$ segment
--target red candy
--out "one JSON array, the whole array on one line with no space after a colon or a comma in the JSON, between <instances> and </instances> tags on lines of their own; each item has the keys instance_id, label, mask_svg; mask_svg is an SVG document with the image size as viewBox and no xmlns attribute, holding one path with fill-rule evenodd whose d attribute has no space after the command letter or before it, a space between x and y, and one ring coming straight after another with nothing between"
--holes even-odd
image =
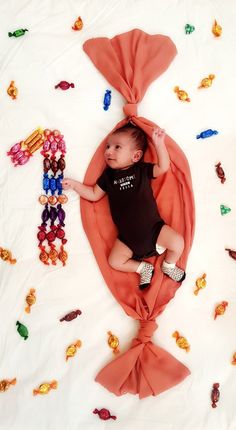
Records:
<instances>
[{"instance_id":1,"label":"red candy","mask_svg":"<svg viewBox=\"0 0 236 430\"><path fill-rule=\"evenodd\" d=\"M61 88L62 90L66 90L70 88L70 87L73 88L74 88L74 83L69 83L66 81L62 81L54 87L56 88L54 89Z\"/></svg>"},{"instance_id":2,"label":"red candy","mask_svg":"<svg viewBox=\"0 0 236 430\"><path fill-rule=\"evenodd\" d=\"M216 403L219 401L220 393L218 387L219 389L219 383L214 383L213 385L212 394L211 392L212 407L215 408L217 407Z\"/></svg>"},{"instance_id":3,"label":"red candy","mask_svg":"<svg viewBox=\"0 0 236 430\"><path fill-rule=\"evenodd\" d=\"M100 410L96 409L92 412L95 414L98 414L100 419L105 420L111 419L116 420L117 417L116 416L112 416L109 411L110 410L108 410L104 408L99 411Z\"/></svg>"},{"instance_id":4,"label":"red candy","mask_svg":"<svg viewBox=\"0 0 236 430\"><path fill-rule=\"evenodd\" d=\"M82 312L78 309L76 310L71 312L67 314L59 320L62 322L63 321L68 321L68 322L73 320L74 319L79 315L81 315Z\"/></svg>"}]
</instances>

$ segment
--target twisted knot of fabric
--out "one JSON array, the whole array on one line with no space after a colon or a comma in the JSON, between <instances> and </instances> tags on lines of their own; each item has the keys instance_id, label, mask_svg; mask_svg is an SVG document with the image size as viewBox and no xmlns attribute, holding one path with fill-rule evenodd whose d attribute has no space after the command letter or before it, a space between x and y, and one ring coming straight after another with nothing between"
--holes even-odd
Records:
<instances>
[{"instance_id":1,"label":"twisted knot of fabric","mask_svg":"<svg viewBox=\"0 0 236 430\"><path fill-rule=\"evenodd\" d=\"M124 113L127 117L131 117L132 118L133 116L137 116L137 103L128 103L124 105L123 109Z\"/></svg>"},{"instance_id":2,"label":"twisted knot of fabric","mask_svg":"<svg viewBox=\"0 0 236 430\"><path fill-rule=\"evenodd\" d=\"M142 343L146 343L152 340L151 339L151 338L153 335L158 326L155 321L156 320L140 320L140 327L138 332L137 339L141 341Z\"/></svg>"}]
</instances>

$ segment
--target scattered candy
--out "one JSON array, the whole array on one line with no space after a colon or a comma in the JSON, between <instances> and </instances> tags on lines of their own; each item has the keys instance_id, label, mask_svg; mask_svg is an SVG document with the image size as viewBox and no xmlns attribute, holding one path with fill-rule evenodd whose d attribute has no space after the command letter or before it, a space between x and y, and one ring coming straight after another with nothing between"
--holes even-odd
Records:
<instances>
[{"instance_id":1,"label":"scattered candy","mask_svg":"<svg viewBox=\"0 0 236 430\"><path fill-rule=\"evenodd\" d=\"M212 32L215 36L216 37L220 37L222 33L222 27L218 24L216 20L215 20L212 28Z\"/></svg>"},{"instance_id":2,"label":"scattered candy","mask_svg":"<svg viewBox=\"0 0 236 430\"><path fill-rule=\"evenodd\" d=\"M7 261L11 264L15 264L17 260L13 258L12 259L12 254L9 250L5 249L4 249L0 247L0 257L3 261Z\"/></svg>"},{"instance_id":3,"label":"scattered candy","mask_svg":"<svg viewBox=\"0 0 236 430\"><path fill-rule=\"evenodd\" d=\"M118 350L119 343L119 339L109 331L107 332L109 333L107 333L109 337L108 336L108 341L107 341L109 346L113 349L113 353L119 353L119 348Z\"/></svg>"},{"instance_id":4,"label":"scattered candy","mask_svg":"<svg viewBox=\"0 0 236 430\"><path fill-rule=\"evenodd\" d=\"M215 165L217 176L221 179L221 183L224 183L226 181L225 174L225 173L222 167L221 166L221 162L219 162L219 163Z\"/></svg>"},{"instance_id":5,"label":"scattered candy","mask_svg":"<svg viewBox=\"0 0 236 430\"><path fill-rule=\"evenodd\" d=\"M215 79L215 75L214 74L210 74L207 78L202 79L200 86L199 85L198 89L205 88L207 88L211 86L212 84L213 79Z\"/></svg>"},{"instance_id":6,"label":"scattered candy","mask_svg":"<svg viewBox=\"0 0 236 430\"><path fill-rule=\"evenodd\" d=\"M189 352L190 348L190 346L185 337L180 336L178 331L175 331L172 335L176 340L176 342L179 348L187 350L185 351L188 352Z\"/></svg>"},{"instance_id":7,"label":"scattered candy","mask_svg":"<svg viewBox=\"0 0 236 430\"><path fill-rule=\"evenodd\" d=\"M67 362L68 358L73 357L76 353L78 348L80 348L82 344L80 340L78 340L73 344L72 344L67 348L66 353L66 360Z\"/></svg>"},{"instance_id":8,"label":"scattered candy","mask_svg":"<svg viewBox=\"0 0 236 430\"><path fill-rule=\"evenodd\" d=\"M16 322L17 328L17 330L21 337L22 336L24 339L25 340L27 339L29 335L27 327L18 321Z\"/></svg>"},{"instance_id":9,"label":"scattered candy","mask_svg":"<svg viewBox=\"0 0 236 430\"><path fill-rule=\"evenodd\" d=\"M42 395L48 394L48 392L52 389L56 389L58 384L56 380L54 380L50 383L44 383L40 385L38 389L34 389L33 391L33 395L41 394Z\"/></svg>"},{"instance_id":10,"label":"scattered candy","mask_svg":"<svg viewBox=\"0 0 236 430\"><path fill-rule=\"evenodd\" d=\"M78 31L82 29L83 27L83 22L80 16L79 16L75 22L72 28L73 30Z\"/></svg>"},{"instance_id":11,"label":"scattered candy","mask_svg":"<svg viewBox=\"0 0 236 430\"><path fill-rule=\"evenodd\" d=\"M232 210L230 208L224 205L220 205L220 209L221 213L222 216L227 214Z\"/></svg>"},{"instance_id":12,"label":"scattered candy","mask_svg":"<svg viewBox=\"0 0 236 430\"><path fill-rule=\"evenodd\" d=\"M116 420L117 418L117 417L110 414L109 410L108 410L104 408L99 411L98 409L94 409L93 413L96 414L98 414L100 419L105 420L111 419Z\"/></svg>"},{"instance_id":13,"label":"scattered candy","mask_svg":"<svg viewBox=\"0 0 236 430\"><path fill-rule=\"evenodd\" d=\"M228 307L228 303L227 301L223 301L218 305L216 306L215 311L214 319L216 319L218 315L223 315L225 312L227 305Z\"/></svg>"},{"instance_id":14,"label":"scattered candy","mask_svg":"<svg viewBox=\"0 0 236 430\"><path fill-rule=\"evenodd\" d=\"M187 24L185 26L185 33L187 34L191 34L195 29L195 27L193 25Z\"/></svg>"},{"instance_id":15,"label":"scattered candy","mask_svg":"<svg viewBox=\"0 0 236 430\"><path fill-rule=\"evenodd\" d=\"M220 394L219 389L218 389L220 384L218 383L214 383L213 386L211 394L212 406L214 408L218 407L217 406L216 404L219 400Z\"/></svg>"},{"instance_id":16,"label":"scattered candy","mask_svg":"<svg viewBox=\"0 0 236 430\"><path fill-rule=\"evenodd\" d=\"M228 251L229 255L232 259L236 260L236 251L232 250L227 248L227 249L224 250Z\"/></svg>"},{"instance_id":17,"label":"scattered candy","mask_svg":"<svg viewBox=\"0 0 236 430\"><path fill-rule=\"evenodd\" d=\"M198 135L196 137L197 139L202 138L202 139L210 137L213 135L217 135L218 133L218 131L210 129L206 130L202 132Z\"/></svg>"},{"instance_id":18,"label":"scattered candy","mask_svg":"<svg viewBox=\"0 0 236 430\"><path fill-rule=\"evenodd\" d=\"M202 289L206 287L206 275L205 273L201 276L203 277L197 278L196 283L196 289L194 290L194 294L197 295L198 295L198 292Z\"/></svg>"},{"instance_id":19,"label":"scattered candy","mask_svg":"<svg viewBox=\"0 0 236 430\"><path fill-rule=\"evenodd\" d=\"M79 314L80 316L82 312L78 309L76 310L71 312L67 314L59 320L61 321L59 322L66 321L68 322L71 321L77 317Z\"/></svg>"},{"instance_id":20,"label":"scattered candy","mask_svg":"<svg viewBox=\"0 0 236 430\"><path fill-rule=\"evenodd\" d=\"M111 103L111 90L106 90L104 97L103 104L103 108L106 112L107 111Z\"/></svg>"},{"instance_id":21,"label":"scattered candy","mask_svg":"<svg viewBox=\"0 0 236 430\"><path fill-rule=\"evenodd\" d=\"M174 92L178 95L176 96L180 99L178 100L190 102L190 98L188 97L188 93L183 90L180 90L178 86L177 85L174 89Z\"/></svg>"},{"instance_id":22,"label":"scattered candy","mask_svg":"<svg viewBox=\"0 0 236 430\"><path fill-rule=\"evenodd\" d=\"M8 95L13 99L13 100L17 98L18 93L18 89L15 87L14 82L15 81L11 81L9 86L7 90Z\"/></svg>"},{"instance_id":23,"label":"scattered candy","mask_svg":"<svg viewBox=\"0 0 236 430\"><path fill-rule=\"evenodd\" d=\"M14 379L10 380L1 380L0 383L0 392L4 392L8 390L10 386L11 385L15 385L17 381L15 377Z\"/></svg>"},{"instance_id":24,"label":"scattered candy","mask_svg":"<svg viewBox=\"0 0 236 430\"><path fill-rule=\"evenodd\" d=\"M62 81L54 87L56 88L54 89L61 88L63 90L67 90L71 87L72 88L74 88L74 83L69 83L66 81Z\"/></svg>"},{"instance_id":25,"label":"scattered candy","mask_svg":"<svg viewBox=\"0 0 236 430\"><path fill-rule=\"evenodd\" d=\"M231 363L232 365L236 365L236 351L233 355Z\"/></svg>"},{"instance_id":26,"label":"scattered candy","mask_svg":"<svg viewBox=\"0 0 236 430\"><path fill-rule=\"evenodd\" d=\"M25 308L25 312L30 313L31 309L31 306L36 303L35 289L30 289L30 290L27 296L26 297L26 303L29 305Z\"/></svg>"},{"instance_id":27,"label":"scattered candy","mask_svg":"<svg viewBox=\"0 0 236 430\"><path fill-rule=\"evenodd\" d=\"M8 32L8 36L10 37L14 36L15 37L19 37L24 35L26 31L29 31L26 29L17 29L19 30L15 30L12 34L12 32Z\"/></svg>"},{"instance_id":28,"label":"scattered candy","mask_svg":"<svg viewBox=\"0 0 236 430\"><path fill-rule=\"evenodd\" d=\"M11 147L10 151L7 152L7 155L11 157L11 161L13 162L14 166L21 165L25 164L36 150L40 148L43 144L44 140L45 140L43 132L44 131L39 128L38 128L25 140L20 142L16 144Z\"/></svg>"}]
</instances>

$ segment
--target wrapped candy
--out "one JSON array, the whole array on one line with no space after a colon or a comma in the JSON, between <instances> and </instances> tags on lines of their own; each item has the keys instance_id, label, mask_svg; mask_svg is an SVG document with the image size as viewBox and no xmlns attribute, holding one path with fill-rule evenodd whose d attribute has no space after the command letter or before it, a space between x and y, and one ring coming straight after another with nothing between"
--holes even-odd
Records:
<instances>
[{"instance_id":1,"label":"wrapped candy","mask_svg":"<svg viewBox=\"0 0 236 430\"><path fill-rule=\"evenodd\" d=\"M215 19L212 29L212 33L213 33L215 37L220 37L222 33L222 27L218 24L216 20Z\"/></svg>"},{"instance_id":2,"label":"wrapped candy","mask_svg":"<svg viewBox=\"0 0 236 430\"><path fill-rule=\"evenodd\" d=\"M196 137L197 139L202 138L202 139L210 137L214 135L217 135L218 133L218 131L210 129L208 129L202 132L198 135Z\"/></svg>"},{"instance_id":3,"label":"wrapped candy","mask_svg":"<svg viewBox=\"0 0 236 430\"><path fill-rule=\"evenodd\" d=\"M231 363L232 365L236 365L236 351L233 355Z\"/></svg>"},{"instance_id":4,"label":"wrapped candy","mask_svg":"<svg viewBox=\"0 0 236 430\"><path fill-rule=\"evenodd\" d=\"M210 74L207 78L202 79L200 86L199 85L198 89L205 88L207 88L211 86L212 84L213 79L215 79L215 75L214 74Z\"/></svg>"},{"instance_id":5,"label":"wrapped candy","mask_svg":"<svg viewBox=\"0 0 236 430\"><path fill-rule=\"evenodd\" d=\"M64 245L61 245L59 254L58 255L59 260L62 262L62 263L64 267L68 258L68 255L63 246Z\"/></svg>"},{"instance_id":6,"label":"wrapped candy","mask_svg":"<svg viewBox=\"0 0 236 430\"><path fill-rule=\"evenodd\" d=\"M224 250L228 251L229 255L232 259L236 260L236 251L235 251L231 249L228 249L228 248Z\"/></svg>"},{"instance_id":7,"label":"wrapped candy","mask_svg":"<svg viewBox=\"0 0 236 430\"><path fill-rule=\"evenodd\" d=\"M117 417L110 414L109 410L108 410L104 408L100 410L96 409L94 409L93 413L98 415L100 419L105 420L111 419L116 420L117 418Z\"/></svg>"},{"instance_id":8,"label":"wrapped candy","mask_svg":"<svg viewBox=\"0 0 236 430\"><path fill-rule=\"evenodd\" d=\"M197 278L196 283L196 289L194 290L194 294L197 295L198 295L198 292L202 289L206 287L206 275L205 273L201 276L203 277Z\"/></svg>"},{"instance_id":9,"label":"wrapped candy","mask_svg":"<svg viewBox=\"0 0 236 430\"><path fill-rule=\"evenodd\" d=\"M67 90L71 87L72 88L74 88L75 84L74 86L74 83L69 83L66 81L60 81L60 83L55 86L55 89L59 88L63 90Z\"/></svg>"},{"instance_id":10,"label":"wrapped candy","mask_svg":"<svg viewBox=\"0 0 236 430\"><path fill-rule=\"evenodd\" d=\"M28 32L28 29L17 29L19 30L15 30L12 34L12 32L8 32L8 36L10 37L14 36L15 37L19 37L24 35L27 30Z\"/></svg>"},{"instance_id":11,"label":"wrapped candy","mask_svg":"<svg viewBox=\"0 0 236 430\"><path fill-rule=\"evenodd\" d=\"M175 331L172 335L176 340L176 342L179 348L184 349L185 349L186 352L189 352L190 348L190 346L185 337L180 336L178 331Z\"/></svg>"},{"instance_id":12,"label":"wrapped candy","mask_svg":"<svg viewBox=\"0 0 236 430\"><path fill-rule=\"evenodd\" d=\"M219 400L220 394L219 389L219 385L221 384L217 383L214 383L213 386L211 394L212 407L215 408L218 406L216 404Z\"/></svg>"},{"instance_id":13,"label":"wrapped candy","mask_svg":"<svg viewBox=\"0 0 236 430\"><path fill-rule=\"evenodd\" d=\"M9 86L7 90L8 95L13 99L13 100L17 98L18 93L18 89L15 87L14 82L15 81L11 81Z\"/></svg>"},{"instance_id":14,"label":"wrapped candy","mask_svg":"<svg viewBox=\"0 0 236 430\"><path fill-rule=\"evenodd\" d=\"M43 144L45 138L44 137L43 131L39 128L38 128L26 139L16 144L11 147L10 151L7 152L7 155L11 157L11 161L13 162L14 166L21 165L25 164L36 150L40 148Z\"/></svg>"},{"instance_id":15,"label":"wrapped candy","mask_svg":"<svg viewBox=\"0 0 236 430\"><path fill-rule=\"evenodd\" d=\"M78 315L81 315L82 312L78 309L74 311L72 311L60 319L60 322L65 321L69 322L76 318L77 318Z\"/></svg>"},{"instance_id":16,"label":"wrapped candy","mask_svg":"<svg viewBox=\"0 0 236 430\"><path fill-rule=\"evenodd\" d=\"M30 313L31 309L31 306L36 303L35 289L30 289L30 290L26 297L26 302L28 306L25 308L25 312Z\"/></svg>"},{"instance_id":17,"label":"wrapped candy","mask_svg":"<svg viewBox=\"0 0 236 430\"><path fill-rule=\"evenodd\" d=\"M114 354L119 353L119 349L118 348L119 344L119 340L116 336L111 333L113 332L108 331L108 333L107 333L109 337L108 336L108 341L107 341L109 346L113 349L113 352Z\"/></svg>"},{"instance_id":18,"label":"wrapped candy","mask_svg":"<svg viewBox=\"0 0 236 430\"><path fill-rule=\"evenodd\" d=\"M8 390L9 389L11 385L15 385L17 381L15 377L14 379L10 380L1 380L0 383L0 392L4 392Z\"/></svg>"},{"instance_id":19,"label":"wrapped candy","mask_svg":"<svg viewBox=\"0 0 236 430\"><path fill-rule=\"evenodd\" d=\"M190 102L190 98L188 97L188 93L186 91L182 90L181 91L177 85L174 89L174 92L178 95L176 96L180 99L179 100L183 101Z\"/></svg>"},{"instance_id":20,"label":"wrapped candy","mask_svg":"<svg viewBox=\"0 0 236 430\"><path fill-rule=\"evenodd\" d=\"M80 348L82 344L80 340L77 340L77 341L69 346L66 351L66 360L67 362L68 358L73 357L76 353L78 348Z\"/></svg>"},{"instance_id":21,"label":"wrapped candy","mask_svg":"<svg viewBox=\"0 0 236 430\"><path fill-rule=\"evenodd\" d=\"M220 206L220 211L222 216L223 216L229 213L231 210L230 208L222 204Z\"/></svg>"},{"instance_id":22,"label":"wrapped candy","mask_svg":"<svg viewBox=\"0 0 236 430\"><path fill-rule=\"evenodd\" d=\"M48 259L49 261L49 255L46 251L45 246L39 245L39 249L41 250L39 257L40 260L43 264L48 265L49 265Z\"/></svg>"},{"instance_id":23,"label":"wrapped candy","mask_svg":"<svg viewBox=\"0 0 236 430\"><path fill-rule=\"evenodd\" d=\"M221 166L221 162L220 162L215 165L217 176L221 179L221 183L224 183L226 181L225 174L225 173L222 167Z\"/></svg>"},{"instance_id":24,"label":"wrapped candy","mask_svg":"<svg viewBox=\"0 0 236 430\"><path fill-rule=\"evenodd\" d=\"M15 264L17 260L13 258L12 259L12 254L9 250L5 249L4 250L1 246L0 248L0 257L3 261L7 261L11 264Z\"/></svg>"},{"instance_id":25,"label":"wrapped candy","mask_svg":"<svg viewBox=\"0 0 236 430\"><path fill-rule=\"evenodd\" d=\"M29 335L27 327L18 321L16 323L18 334L19 332L20 336L24 338L25 341L27 339Z\"/></svg>"},{"instance_id":26,"label":"wrapped candy","mask_svg":"<svg viewBox=\"0 0 236 430\"><path fill-rule=\"evenodd\" d=\"M107 111L111 103L111 90L106 90L104 97L103 104L103 108L106 112Z\"/></svg>"},{"instance_id":27,"label":"wrapped candy","mask_svg":"<svg viewBox=\"0 0 236 430\"><path fill-rule=\"evenodd\" d=\"M56 389L58 384L56 380L51 381L53 382L48 383L44 383L40 385L38 389L34 389L33 391L33 395L41 394L42 395L48 394L51 389Z\"/></svg>"},{"instance_id":28,"label":"wrapped candy","mask_svg":"<svg viewBox=\"0 0 236 430\"><path fill-rule=\"evenodd\" d=\"M80 31L83 27L83 22L80 16L79 16L75 22L72 28L72 29L76 31Z\"/></svg>"},{"instance_id":29,"label":"wrapped candy","mask_svg":"<svg viewBox=\"0 0 236 430\"><path fill-rule=\"evenodd\" d=\"M185 34L191 34L195 29L195 27L193 25L187 24L185 26Z\"/></svg>"},{"instance_id":30,"label":"wrapped candy","mask_svg":"<svg viewBox=\"0 0 236 430\"><path fill-rule=\"evenodd\" d=\"M217 316L222 315L224 314L227 306L228 306L228 302L227 301L223 301L218 305L216 306L215 311L214 319L218 318L217 317Z\"/></svg>"}]
</instances>

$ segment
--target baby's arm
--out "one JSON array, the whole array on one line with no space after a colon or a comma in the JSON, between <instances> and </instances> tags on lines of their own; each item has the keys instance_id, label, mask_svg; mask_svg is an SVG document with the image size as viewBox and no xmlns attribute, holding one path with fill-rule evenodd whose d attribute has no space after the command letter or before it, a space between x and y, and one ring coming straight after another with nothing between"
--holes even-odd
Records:
<instances>
[{"instance_id":1,"label":"baby's arm","mask_svg":"<svg viewBox=\"0 0 236 430\"><path fill-rule=\"evenodd\" d=\"M170 164L170 160L168 152L166 146L164 142L165 136L165 131L162 129L155 128L153 131L153 135L152 135L154 146L155 146L158 158L158 164L155 165L153 169L153 176L156 177L166 172L169 168Z\"/></svg>"},{"instance_id":2,"label":"baby's arm","mask_svg":"<svg viewBox=\"0 0 236 430\"><path fill-rule=\"evenodd\" d=\"M96 184L95 186L88 186L81 183L75 180L67 178L66 178L62 180L62 183L63 189L67 190L71 189L78 193L81 197L87 200L92 201L97 201L101 199L106 193Z\"/></svg>"}]
</instances>

